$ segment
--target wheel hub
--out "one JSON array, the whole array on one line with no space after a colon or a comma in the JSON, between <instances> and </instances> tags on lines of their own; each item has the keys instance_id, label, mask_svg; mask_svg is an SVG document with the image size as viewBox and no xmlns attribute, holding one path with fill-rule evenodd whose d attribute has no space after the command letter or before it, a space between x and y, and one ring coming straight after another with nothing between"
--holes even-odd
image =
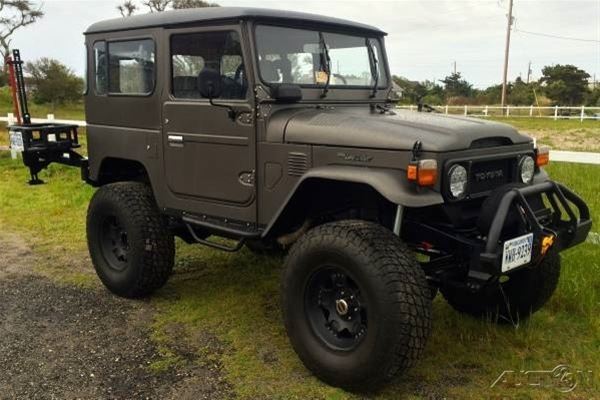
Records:
<instances>
[{"instance_id":1,"label":"wheel hub","mask_svg":"<svg viewBox=\"0 0 600 400\"><path fill-rule=\"evenodd\" d=\"M338 299L335 304L337 313L341 316L345 316L348 313L349 309L348 303L343 299Z\"/></svg>"},{"instance_id":2,"label":"wheel hub","mask_svg":"<svg viewBox=\"0 0 600 400\"><path fill-rule=\"evenodd\" d=\"M128 236L126 231L120 224L116 217L107 217L102 225L102 248L105 258L113 270L121 271L126 268L128 260L128 253L129 249Z\"/></svg>"},{"instance_id":3,"label":"wheel hub","mask_svg":"<svg viewBox=\"0 0 600 400\"><path fill-rule=\"evenodd\" d=\"M328 268L324 271L317 272L310 281L308 289L307 306L308 316L314 329L322 338L325 342L335 347L343 349L351 349L355 347L367 330L367 310L365 302L361 300L360 290L350 277L339 269ZM310 293L315 297L311 298Z\"/></svg>"}]
</instances>

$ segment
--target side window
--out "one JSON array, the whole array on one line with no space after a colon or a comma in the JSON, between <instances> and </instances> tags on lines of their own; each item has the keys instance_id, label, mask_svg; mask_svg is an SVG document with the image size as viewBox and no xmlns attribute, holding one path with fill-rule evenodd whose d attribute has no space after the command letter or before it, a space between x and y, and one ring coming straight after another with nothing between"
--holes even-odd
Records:
<instances>
[{"instance_id":1,"label":"side window","mask_svg":"<svg viewBox=\"0 0 600 400\"><path fill-rule=\"evenodd\" d=\"M248 85L243 61L240 40L238 33L233 31L224 31L222 32L213 32L172 35L171 40L172 87L172 94L177 98L198 99L202 98L198 88L198 76L204 68L210 68L220 72L222 81L223 91L220 99L245 99Z\"/></svg>"},{"instance_id":2,"label":"side window","mask_svg":"<svg viewBox=\"0 0 600 400\"><path fill-rule=\"evenodd\" d=\"M148 38L143 40L139 40L116 42L109 42L108 47L108 61L109 93L114 94L147 95L153 92L155 84L155 51L154 42Z\"/></svg>"},{"instance_id":3,"label":"side window","mask_svg":"<svg viewBox=\"0 0 600 400\"><path fill-rule=\"evenodd\" d=\"M88 92L88 81L89 81L88 77L89 67L88 69L89 56L89 52L87 44L84 43L83 56L83 72L84 70L83 77L83 95L86 95Z\"/></svg>"},{"instance_id":4,"label":"side window","mask_svg":"<svg viewBox=\"0 0 600 400\"><path fill-rule=\"evenodd\" d=\"M94 57L94 89L97 95L105 95L107 92L107 66L106 49L106 45L105 41L95 42L93 47Z\"/></svg>"}]
</instances>

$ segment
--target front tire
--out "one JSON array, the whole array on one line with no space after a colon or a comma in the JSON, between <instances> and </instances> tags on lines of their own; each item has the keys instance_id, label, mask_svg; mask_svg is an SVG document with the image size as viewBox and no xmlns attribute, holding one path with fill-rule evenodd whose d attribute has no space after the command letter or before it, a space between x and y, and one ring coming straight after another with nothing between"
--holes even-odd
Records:
<instances>
[{"instance_id":1,"label":"front tire","mask_svg":"<svg viewBox=\"0 0 600 400\"><path fill-rule=\"evenodd\" d=\"M128 298L136 298L148 296L166 283L173 269L175 249L173 236L170 232L164 218L159 212L150 187L142 183L132 182L120 182L101 187L94 195L88 208L87 225L88 246L92 262L99 277L105 286L116 295Z\"/></svg>"},{"instance_id":2,"label":"front tire","mask_svg":"<svg viewBox=\"0 0 600 400\"><path fill-rule=\"evenodd\" d=\"M560 255L556 252L551 250L537 266L527 267L509 274L508 281L502 282L498 281L491 287L486 288L481 292L473 293L466 290L453 287L443 287L441 291L444 297L453 308L461 312L480 318L487 318L500 323L509 323L515 325L520 321L528 319L533 313L537 311L550 299L558 284L561 266Z\"/></svg>"},{"instance_id":3,"label":"front tire","mask_svg":"<svg viewBox=\"0 0 600 400\"><path fill-rule=\"evenodd\" d=\"M293 347L307 368L326 383L356 391L370 391L375 390L401 372L414 364L423 352L431 327L431 311L430 290L423 271L406 245L388 230L378 225L362 221L340 221L319 226L311 230L295 243L286 259L282 281L282 307L286 329Z\"/></svg>"}]
</instances>

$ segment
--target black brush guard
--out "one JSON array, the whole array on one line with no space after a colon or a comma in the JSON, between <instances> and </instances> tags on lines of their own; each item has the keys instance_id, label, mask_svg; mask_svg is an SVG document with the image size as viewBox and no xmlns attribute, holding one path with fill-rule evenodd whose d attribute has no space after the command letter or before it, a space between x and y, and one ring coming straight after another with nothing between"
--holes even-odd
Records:
<instances>
[{"instance_id":1,"label":"black brush guard","mask_svg":"<svg viewBox=\"0 0 600 400\"><path fill-rule=\"evenodd\" d=\"M544 237L552 236L555 238L552 246L559 251L576 245L585 241L592 225L588 206L580 197L564 186L552 181L547 181L536 185L520 188L515 188L507 192L501 200L489 231L484 251L480 256L481 263L492 267L496 272L500 271L502 260L502 247L499 239L507 217L511 207L517 206L520 210L520 214L534 236L532 255L532 263L538 262L541 255L542 241ZM551 224L543 225L539 220L526 198L532 195L541 195L546 194L553 217ZM578 209L578 215L572 210L571 203ZM565 213L568 220L561 219Z\"/></svg>"},{"instance_id":2,"label":"black brush guard","mask_svg":"<svg viewBox=\"0 0 600 400\"><path fill-rule=\"evenodd\" d=\"M488 232L485 236L461 233L446 226L441 227L428 224L420 220L407 219L403 227L402 236L409 239L413 243L432 243L436 249L442 250L438 256L434 254L429 263L423 263L423 267L428 276L438 281L447 281L446 276L458 274L462 276L461 281L473 290L477 290L492 278L502 275L503 242L501 238L509 213L517 208L521 220L533 236L532 261L507 273L538 263L543 258L542 249L542 240L551 235L554 239L552 247L557 252L584 242L592 226L589 209L585 202L573 192L564 186L550 180L533 185L509 190L502 196ZM546 209L534 211L528 201L527 196L545 195L548 204ZM457 270L456 265L466 266L468 270L466 277L460 273L461 269ZM417 250L421 250L417 244Z\"/></svg>"}]
</instances>

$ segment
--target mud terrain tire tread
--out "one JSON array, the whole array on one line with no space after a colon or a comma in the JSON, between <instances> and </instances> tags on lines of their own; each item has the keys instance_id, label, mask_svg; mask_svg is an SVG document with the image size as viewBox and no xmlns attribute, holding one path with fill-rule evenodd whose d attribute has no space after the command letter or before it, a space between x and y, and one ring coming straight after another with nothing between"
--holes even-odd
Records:
<instances>
[{"instance_id":1,"label":"mud terrain tire tread","mask_svg":"<svg viewBox=\"0 0 600 400\"><path fill-rule=\"evenodd\" d=\"M431 330L431 292L422 269L407 246L390 231L379 225L364 221L346 220L317 226L305 234L292 248L285 261L282 283L282 306L285 325L293 347L309 370L325 382L350 390L360 392L377 390L399 373L414 365L423 352ZM378 289L371 295L377 296L384 320L374 321L381 326L376 340L366 362L348 359L363 367L340 371L332 368L326 359L336 352L322 344L318 351L307 350L307 335L316 338L310 328L298 329L302 325L307 325L306 318L299 322L297 317L301 312L304 316L304 294L299 296L297 281L305 279L310 267L303 265L304 258L312 252L327 249L343 253L359 261L355 264L369 280L369 287Z\"/></svg>"},{"instance_id":2,"label":"mud terrain tire tread","mask_svg":"<svg viewBox=\"0 0 600 400\"><path fill-rule=\"evenodd\" d=\"M120 182L103 186L97 190L92 199L88 208L87 225L88 245L93 264L101 280L110 291L120 296L128 298L138 298L148 296L165 284L172 273L175 252L174 237L169 231L165 218L159 212L150 186L144 183L132 182ZM98 242L99 229L102 213L108 212L117 212L126 227L130 239L129 244L131 253L125 275L120 276L116 280L102 253Z\"/></svg>"}]
</instances>

